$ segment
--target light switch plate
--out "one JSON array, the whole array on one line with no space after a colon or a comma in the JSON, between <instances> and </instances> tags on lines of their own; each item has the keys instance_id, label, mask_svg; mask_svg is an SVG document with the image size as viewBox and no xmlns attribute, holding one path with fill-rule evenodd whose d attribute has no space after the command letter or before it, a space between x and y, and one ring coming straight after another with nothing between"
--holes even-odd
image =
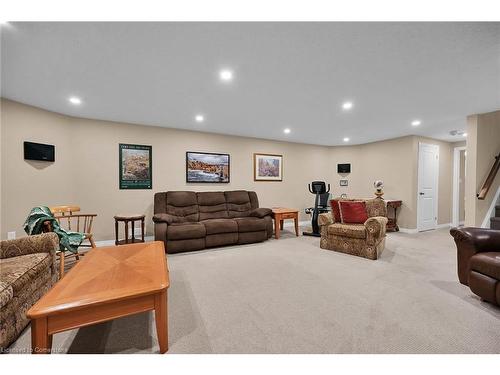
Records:
<instances>
[{"instance_id":1,"label":"light switch plate","mask_svg":"<svg viewBox=\"0 0 500 375\"><path fill-rule=\"evenodd\" d=\"M9 240L16 239L16 232L14 231L10 231L12 232L8 232L7 235L7 239Z\"/></svg>"}]
</instances>

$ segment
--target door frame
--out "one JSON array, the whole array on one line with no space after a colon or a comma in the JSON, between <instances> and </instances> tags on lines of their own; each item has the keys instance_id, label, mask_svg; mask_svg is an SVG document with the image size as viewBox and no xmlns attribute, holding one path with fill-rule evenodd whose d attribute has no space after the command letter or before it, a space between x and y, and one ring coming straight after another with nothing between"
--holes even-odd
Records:
<instances>
[{"instance_id":1,"label":"door frame","mask_svg":"<svg viewBox=\"0 0 500 375\"><path fill-rule=\"evenodd\" d=\"M422 142L418 142L417 165L417 184L416 189L417 211L417 232L423 231L420 226L421 206L419 197L420 179L421 172L420 157L421 150L422 146L429 146L436 149L437 157L437 163L435 184L434 188L435 194L434 204L435 226L435 230L438 226L438 208L439 182L439 178L440 170L439 172L440 150L439 145Z\"/></svg>"},{"instance_id":2,"label":"door frame","mask_svg":"<svg viewBox=\"0 0 500 375\"><path fill-rule=\"evenodd\" d=\"M453 189L452 212L452 224L455 228L460 225L459 217L460 217L459 209L460 205L459 200L459 189L460 167L460 151L466 151L466 146L454 147L453 172Z\"/></svg>"}]
</instances>

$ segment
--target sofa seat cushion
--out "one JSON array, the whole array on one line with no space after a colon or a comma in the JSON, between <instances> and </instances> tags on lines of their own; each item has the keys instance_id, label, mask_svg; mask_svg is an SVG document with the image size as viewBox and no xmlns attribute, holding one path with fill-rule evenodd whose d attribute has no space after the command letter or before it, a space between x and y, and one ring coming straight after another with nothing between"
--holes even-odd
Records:
<instances>
[{"instance_id":1,"label":"sofa seat cushion","mask_svg":"<svg viewBox=\"0 0 500 375\"><path fill-rule=\"evenodd\" d=\"M248 217L240 217L242 218L237 218L233 219L237 222L238 228L238 232L248 232L265 231L266 229L266 222L264 218Z\"/></svg>"},{"instance_id":2,"label":"sofa seat cushion","mask_svg":"<svg viewBox=\"0 0 500 375\"><path fill-rule=\"evenodd\" d=\"M12 287L13 296L18 295L26 285L32 282L41 274L51 267L52 263L52 258L49 253L34 253L26 255L3 259L0 259L0 279L2 285L7 284Z\"/></svg>"},{"instance_id":3,"label":"sofa seat cushion","mask_svg":"<svg viewBox=\"0 0 500 375\"><path fill-rule=\"evenodd\" d=\"M205 226L207 236L208 235L212 234L229 233L238 233L238 227L237 222L233 219L207 219L200 222Z\"/></svg>"},{"instance_id":4,"label":"sofa seat cushion","mask_svg":"<svg viewBox=\"0 0 500 375\"><path fill-rule=\"evenodd\" d=\"M206 235L206 230L204 225L198 222L194 223L174 223L167 227L167 240L178 240L193 239L204 238Z\"/></svg>"},{"instance_id":5,"label":"sofa seat cushion","mask_svg":"<svg viewBox=\"0 0 500 375\"><path fill-rule=\"evenodd\" d=\"M328 226L328 234L352 238L366 239L366 227L362 224L347 224L335 223Z\"/></svg>"},{"instance_id":6,"label":"sofa seat cushion","mask_svg":"<svg viewBox=\"0 0 500 375\"><path fill-rule=\"evenodd\" d=\"M470 258L470 269L500 281L500 252L485 252L476 254Z\"/></svg>"}]
</instances>

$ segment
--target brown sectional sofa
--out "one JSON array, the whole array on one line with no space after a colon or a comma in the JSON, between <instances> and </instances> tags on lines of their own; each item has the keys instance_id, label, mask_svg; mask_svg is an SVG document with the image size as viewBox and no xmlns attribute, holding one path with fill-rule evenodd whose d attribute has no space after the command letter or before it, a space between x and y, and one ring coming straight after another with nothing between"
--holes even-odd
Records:
<instances>
[{"instance_id":1,"label":"brown sectional sofa","mask_svg":"<svg viewBox=\"0 0 500 375\"><path fill-rule=\"evenodd\" d=\"M484 228L464 227L459 228L452 228L450 232L455 241L457 249L457 256L458 276L460 283L469 286L472 292L473 292L484 300L494 304L500 307L500 230Z\"/></svg>"},{"instance_id":2,"label":"brown sectional sofa","mask_svg":"<svg viewBox=\"0 0 500 375\"><path fill-rule=\"evenodd\" d=\"M154 197L154 206L155 240L164 241L167 253L172 253L199 250L209 247L260 242L270 238L273 232L272 211L267 208L259 208L257 194L251 191L237 190L239 191L211 192L173 191L156 193Z\"/></svg>"}]
</instances>

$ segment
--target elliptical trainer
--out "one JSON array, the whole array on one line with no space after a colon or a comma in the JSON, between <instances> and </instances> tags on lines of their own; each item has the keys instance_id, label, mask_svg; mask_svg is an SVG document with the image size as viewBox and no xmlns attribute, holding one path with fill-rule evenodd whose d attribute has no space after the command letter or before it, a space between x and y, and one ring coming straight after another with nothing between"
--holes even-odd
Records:
<instances>
[{"instance_id":1,"label":"elliptical trainer","mask_svg":"<svg viewBox=\"0 0 500 375\"><path fill-rule=\"evenodd\" d=\"M311 236L320 237L320 233L319 229L318 220L319 214L324 213L329 211L329 205L328 207L329 200L330 184L328 184L328 190L324 181L314 181L310 184L308 184L308 188L310 193L315 194L315 203L314 207L306 208L305 211L308 215L312 213L311 225L312 223L312 232L303 232L303 235Z\"/></svg>"}]
</instances>

